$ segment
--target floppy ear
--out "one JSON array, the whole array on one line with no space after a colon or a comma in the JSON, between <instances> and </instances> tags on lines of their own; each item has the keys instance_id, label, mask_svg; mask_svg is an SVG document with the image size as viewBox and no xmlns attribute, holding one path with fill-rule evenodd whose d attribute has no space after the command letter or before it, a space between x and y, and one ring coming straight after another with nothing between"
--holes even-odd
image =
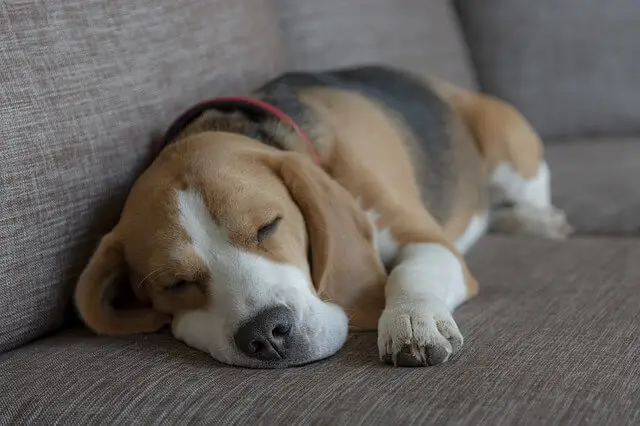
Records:
<instances>
[{"instance_id":1,"label":"floppy ear","mask_svg":"<svg viewBox=\"0 0 640 426\"><path fill-rule=\"evenodd\" d=\"M113 300L117 297L118 287L126 277L126 267L122 244L114 230L111 233L103 237L96 251L87 266L82 273L76 286L75 295L76 305L81 317L87 326L99 334L113 335L124 334L144 333L157 331L169 322L169 317L151 309L126 309L118 310L113 307Z\"/></svg>"},{"instance_id":2,"label":"floppy ear","mask_svg":"<svg viewBox=\"0 0 640 426\"><path fill-rule=\"evenodd\" d=\"M384 306L384 284L386 280L386 273L374 245L372 224L352 196L320 168L300 154L289 153L283 155L283 160L280 166L280 174L292 197L301 211L305 219L310 246L311 270L314 285L319 295L343 307L350 315L352 324L359 328L368 329L376 327L379 314Z\"/></svg>"}]
</instances>

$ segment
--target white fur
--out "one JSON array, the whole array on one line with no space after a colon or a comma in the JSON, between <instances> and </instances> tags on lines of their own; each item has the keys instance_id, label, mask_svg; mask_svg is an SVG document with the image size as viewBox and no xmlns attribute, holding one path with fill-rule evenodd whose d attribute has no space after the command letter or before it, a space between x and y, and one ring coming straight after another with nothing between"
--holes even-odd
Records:
<instances>
[{"instance_id":1,"label":"white fur","mask_svg":"<svg viewBox=\"0 0 640 426\"><path fill-rule=\"evenodd\" d=\"M546 162L542 161L536 175L530 179L526 179L519 175L510 164L502 164L498 166L492 175L490 184L492 209L490 221L490 227L494 230L513 233L518 233L541 236L549 238L564 238L573 231L568 224L564 213L552 205L550 192L550 173ZM511 203L512 207L500 208L501 203Z\"/></svg>"},{"instance_id":2,"label":"white fur","mask_svg":"<svg viewBox=\"0 0 640 426\"><path fill-rule=\"evenodd\" d=\"M302 358L291 360L291 364L310 362L333 354L341 347L346 339L348 327L346 314L336 305L322 302L313 292L307 273L292 265L277 263L258 255L247 252L231 244L228 240L226 230L215 223L199 194L191 191L177 193L180 223L190 237L193 248L207 266L211 277L207 284L210 301L208 310L191 311L175 317L172 328L174 335L189 345L210 353L215 359L229 364L249 366L263 366L261 361L246 356L236 349L232 339L236 329L263 309L283 304L293 311L296 323L295 329L302 334L306 345Z\"/></svg>"},{"instance_id":3,"label":"white fur","mask_svg":"<svg viewBox=\"0 0 640 426\"><path fill-rule=\"evenodd\" d=\"M378 325L378 347L381 358L391 356L395 364L398 355L404 348L409 347L413 355L423 360L429 357L427 351L434 350L446 351L447 355L444 360L462 344L462 337L450 312L466 299L466 289L462 267L456 256L443 245L430 243L419 243L403 246L399 251L395 267L391 272L385 287L386 305Z\"/></svg>"},{"instance_id":4,"label":"white fur","mask_svg":"<svg viewBox=\"0 0 640 426\"><path fill-rule=\"evenodd\" d=\"M511 164L504 163L499 165L492 174L490 182L492 199L492 203L496 204L506 201L518 204L526 204L538 208L545 208L551 205L550 188L550 175L548 166L546 162L542 161L536 175L530 179L525 179L513 168Z\"/></svg>"},{"instance_id":5,"label":"white fur","mask_svg":"<svg viewBox=\"0 0 640 426\"><path fill-rule=\"evenodd\" d=\"M383 264L388 268L389 268L395 259L398 251L398 244L389 228L378 228L377 221L379 217L377 212L371 210L366 212L374 228L374 244L376 249Z\"/></svg>"},{"instance_id":6,"label":"white fur","mask_svg":"<svg viewBox=\"0 0 640 426\"><path fill-rule=\"evenodd\" d=\"M465 254L485 233L488 228L489 219L488 212L483 214L472 217L463 234L455 242L456 247L461 253Z\"/></svg>"},{"instance_id":7,"label":"white fur","mask_svg":"<svg viewBox=\"0 0 640 426\"><path fill-rule=\"evenodd\" d=\"M374 228L374 244L381 260L385 266L389 268L393 264L398 252L399 246L389 228L380 228L377 223L379 216L373 209L366 212ZM484 214L473 216L463 234L455 242L456 248L463 254L467 252L486 232L488 228L489 218L488 212Z\"/></svg>"},{"instance_id":8,"label":"white fur","mask_svg":"<svg viewBox=\"0 0 640 426\"><path fill-rule=\"evenodd\" d=\"M397 264L391 273L385 291L387 305L403 303L410 299L425 299L435 297L444 302L449 309L454 309L466 298L466 288L462 266L459 260L451 251L441 244L429 243L412 243L402 247L398 255Z\"/></svg>"}]
</instances>

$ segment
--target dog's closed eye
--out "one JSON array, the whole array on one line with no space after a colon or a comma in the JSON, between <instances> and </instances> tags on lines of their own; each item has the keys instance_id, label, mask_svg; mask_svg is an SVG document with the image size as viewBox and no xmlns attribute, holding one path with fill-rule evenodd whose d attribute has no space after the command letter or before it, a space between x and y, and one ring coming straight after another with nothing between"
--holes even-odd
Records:
<instances>
[{"instance_id":1,"label":"dog's closed eye","mask_svg":"<svg viewBox=\"0 0 640 426\"><path fill-rule=\"evenodd\" d=\"M263 244L264 240L273 234L277 229L282 219L281 215L277 217L268 223L259 228L257 232L257 240L258 244Z\"/></svg>"},{"instance_id":2,"label":"dog's closed eye","mask_svg":"<svg viewBox=\"0 0 640 426\"><path fill-rule=\"evenodd\" d=\"M179 292L185 289L194 283L185 280L181 280L163 288L167 292Z\"/></svg>"}]
</instances>

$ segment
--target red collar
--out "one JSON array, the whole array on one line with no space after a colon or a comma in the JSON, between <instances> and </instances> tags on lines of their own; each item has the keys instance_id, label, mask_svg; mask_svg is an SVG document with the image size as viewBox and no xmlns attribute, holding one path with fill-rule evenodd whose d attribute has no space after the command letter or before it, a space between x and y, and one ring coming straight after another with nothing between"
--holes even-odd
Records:
<instances>
[{"instance_id":1,"label":"red collar","mask_svg":"<svg viewBox=\"0 0 640 426\"><path fill-rule=\"evenodd\" d=\"M313 160L318 166L322 166L319 154L304 130L288 115L280 109L268 103L258 99L243 97L221 97L203 101L195 105L184 112L175 120L164 135L163 142L165 146L172 142L184 128L205 111L209 109L216 109L225 111L234 110L240 110L251 115L261 116L270 115L277 118L284 123L288 125L295 131L305 144Z\"/></svg>"}]
</instances>

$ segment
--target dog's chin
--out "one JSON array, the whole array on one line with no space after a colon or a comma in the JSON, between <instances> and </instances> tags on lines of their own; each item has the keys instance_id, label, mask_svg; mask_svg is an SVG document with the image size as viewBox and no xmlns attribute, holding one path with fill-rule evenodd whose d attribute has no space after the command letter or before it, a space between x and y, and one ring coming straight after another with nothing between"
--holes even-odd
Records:
<instances>
[{"instance_id":1,"label":"dog's chin","mask_svg":"<svg viewBox=\"0 0 640 426\"><path fill-rule=\"evenodd\" d=\"M211 327L205 326L210 320L216 320L215 314L204 311L199 311L183 315L179 322L175 321L172 328L174 336L188 345L208 353L218 362L232 366L259 369L272 369L302 366L328 358L337 353L347 340L348 332L348 319L345 313L341 308L334 304L316 299L302 311L298 311L298 317L292 336L286 356L275 360L262 360L245 355L236 348L231 336L220 336L220 340L215 338L215 333L209 334L212 330L216 329L215 325ZM208 335L201 333L206 330Z\"/></svg>"},{"instance_id":2,"label":"dog's chin","mask_svg":"<svg viewBox=\"0 0 640 426\"><path fill-rule=\"evenodd\" d=\"M237 358L230 361L224 361L213 357L214 360L226 365L240 368L261 369L280 369L285 368L300 367L318 362L331 357L339 351L340 347L333 351L328 351L324 354L301 354L300 358L298 359L265 360L261 360L238 354Z\"/></svg>"}]
</instances>

